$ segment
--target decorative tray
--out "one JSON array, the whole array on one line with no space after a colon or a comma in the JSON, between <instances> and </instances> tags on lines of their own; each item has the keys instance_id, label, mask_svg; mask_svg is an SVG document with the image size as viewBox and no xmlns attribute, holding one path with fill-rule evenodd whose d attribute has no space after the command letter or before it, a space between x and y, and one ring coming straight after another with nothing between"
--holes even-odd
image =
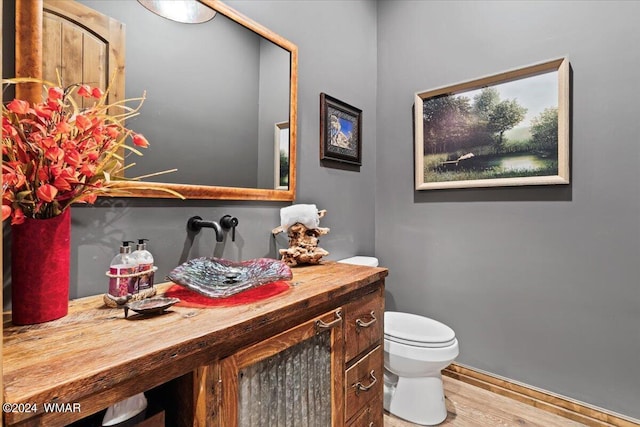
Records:
<instances>
[{"instance_id":1,"label":"decorative tray","mask_svg":"<svg viewBox=\"0 0 640 427\"><path fill-rule=\"evenodd\" d=\"M154 297L135 301L129 302L124 305L125 317L126 319L128 315L128 310L131 310L137 313L146 315L151 314L158 314L164 311L181 300L177 298Z\"/></svg>"}]
</instances>

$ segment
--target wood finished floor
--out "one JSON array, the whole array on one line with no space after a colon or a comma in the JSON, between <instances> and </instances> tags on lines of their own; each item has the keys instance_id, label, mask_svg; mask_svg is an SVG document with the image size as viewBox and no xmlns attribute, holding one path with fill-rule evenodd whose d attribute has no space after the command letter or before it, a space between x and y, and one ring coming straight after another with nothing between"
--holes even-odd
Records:
<instances>
[{"instance_id":1,"label":"wood finished floor","mask_svg":"<svg viewBox=\"0 0 640 427\"><path fill-rule=\"evenodd\" d=\"M585 425L542 410L454 379L444 376L445 400L448 414L446 420L440 425L444 426L467 427L506 427L510 426L567 427L581 427ZM385 412L384 421L384 427L412 427L417 425L403 420Z\"/></svg>"}]
</instances>

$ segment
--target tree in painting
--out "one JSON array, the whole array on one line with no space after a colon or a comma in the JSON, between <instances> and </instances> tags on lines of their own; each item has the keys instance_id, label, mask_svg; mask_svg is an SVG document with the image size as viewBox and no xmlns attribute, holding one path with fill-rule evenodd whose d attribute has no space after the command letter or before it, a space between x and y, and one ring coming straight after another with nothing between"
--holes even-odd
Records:
<instances>
[{"instance_id":1,"label":"tree in painting","mask_svg":"<svg viewBox=\"0 0 640 427\"><path fill-rule=\"evenodd\" d=\"M425 182L532 176L540 176L557 173L558 121L557 105L549 106L535 116L531 114L527 105L515 97L507 98L502 93L515 93L500 90L496 87L487 87L460 94L446 94L423 99L423 144ZM539 111L536 104L535 114ZM535 99L535 93L529 97Z\"/></svg>"},{"instance_id":2,"label":"tree in painting","mask_svg":"<svg viewBox=\"0 0 640 427\"><path fill-rule=\"evenodd\" d=\"M472 128L471 117L471 108L468 98L456 98L448 96L441 96L424 103L424 139L425 153L441 153L457 149L464 146L464 142L468 140Z\"/></svg>"},{"instance_id":3,"label":"tree in painting","mask_svg":"<svg viewBox=\"0 0 640 427\"><path fill-rule=\"evenodd\" d=\"M531 128L532 140L535 144L542 148L551 150L554 149L557 144L558 126L558 112L557 108L546 108L540 115L533 119Z\"/></svg>"},{"instance_id":4,"label":"tree in painting","mask_svg":"<svg viewBox=\"0 0 640 427\"><path fill-rule=\"evenodd\" d=\"M519 105L516 100L506 100L499 103L491 110L488 125L489 130L498 134L497 144L501 146L504 139L504 133L512 128L523 120L527 111L527 109Z\"/></svg>"}]
</instances>

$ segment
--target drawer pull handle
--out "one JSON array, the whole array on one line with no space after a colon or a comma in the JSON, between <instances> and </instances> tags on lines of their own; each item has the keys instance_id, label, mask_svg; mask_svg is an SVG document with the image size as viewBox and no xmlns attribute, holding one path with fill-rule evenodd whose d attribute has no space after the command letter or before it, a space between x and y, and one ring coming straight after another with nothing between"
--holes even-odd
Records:
<instances>
[{"instance_id":1,"label":"drawer pull handle","mask_svg":"<svg viewBox=\"0 0 640 427\"><path fill-rule=\"evenodd\" d=\"M332 328L337 325L342 321L341 313L340 309L335 312L336 319L332 321L327 323L323 321L320 319L316 321L316 328L319 329L328 329Z\"/></svg>"},{"instance_id":2,"label":"drawer pull handle","mask_svg":"<svg viewBox=\"0 0 640 427\"><path fill-rule=\"evenodd\" d=\"M369 327L374 324L377 320L375 316L375 312L372 310L370 313L370 318L371 316L372 320L365 322L358 318L356 321L356 325L361 328L365 328Z\"/></svg>"},{"instance_id":3,"label":"drawer pull handle","mask_svg":"<svg viewBox=\"0 0 640 427\"><path fill-rule=\"evenodd\" d=\"M358 382L352 385L356 388L356 394L360 391L364 391L365 392L370 390L377 382L377 378L374 376L375 370L371 370L369 374L371 380L370 384L365 386L365 385L360 382Z\"/></svg>"}]
</instances>

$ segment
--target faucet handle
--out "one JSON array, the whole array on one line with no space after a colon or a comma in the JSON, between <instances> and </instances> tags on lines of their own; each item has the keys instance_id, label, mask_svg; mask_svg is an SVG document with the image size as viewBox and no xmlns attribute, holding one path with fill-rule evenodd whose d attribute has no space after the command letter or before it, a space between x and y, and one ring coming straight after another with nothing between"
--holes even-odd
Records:
<instances>
[{"instance_id":1,"label":"faucet handle","mask_svg":"<svg viewBox=\"0 0 640 427\"><path fill-rule=\"evenodd\" d=\"M235 241L235 230L239 223L239 220L235 217L230 216L232 215L224 215L220 220L220 225L225 229L231 229L232 231L232 241L236 242Z\"/></svg>"}]
</instances>

